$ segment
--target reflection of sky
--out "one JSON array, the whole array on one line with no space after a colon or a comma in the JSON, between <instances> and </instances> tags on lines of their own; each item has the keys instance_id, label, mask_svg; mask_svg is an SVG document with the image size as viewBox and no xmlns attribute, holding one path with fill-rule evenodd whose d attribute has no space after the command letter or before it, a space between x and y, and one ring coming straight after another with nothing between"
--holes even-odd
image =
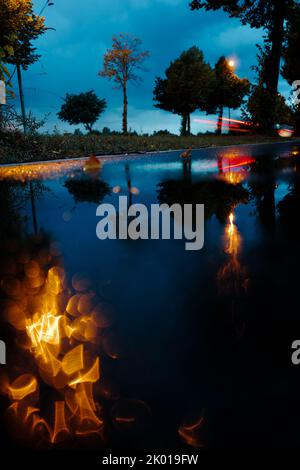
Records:
<instances>
[{"instance_id":1,"label":"reflection of sky","mask_svg":"<svg viewBox=\"0 0 300 470\"><path fill-rule=\"evenodd\" d=\"M139 171L142 167L147 171L155 172L166 171L182 171L183 165L183 160L179 160L174 162L151 163L139 166L138 164L136 167ZM192 169L193 173L211 172L215 172L217 167L216 162L212 162L212 160L207 160L197 160L192 163Z\"/></svg>"},{"instance_id":2,"label":"reflection of sky","mask_svg":"<svg viewBox=\"0 0 300 470\"><path fill-rule=\"evenodd\" d=\"M280 201L289 193L290 189L290 184L287 182L279 182L275 191L275 202L277 205L279 201Z\"/></svg>"}]
</instances>

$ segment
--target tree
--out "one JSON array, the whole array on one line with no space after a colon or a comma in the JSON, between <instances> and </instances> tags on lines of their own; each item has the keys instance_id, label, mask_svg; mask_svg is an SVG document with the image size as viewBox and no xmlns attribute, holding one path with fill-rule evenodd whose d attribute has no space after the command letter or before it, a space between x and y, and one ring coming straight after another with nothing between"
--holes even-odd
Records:
<instances>
[{"instance_id":1,"label":"tree","mask_svg":"<svg viewBox=\"0 0 300 470\"><path fill-rule=\"evenodd\" d=\"M44 18L34 14L32 0L0 0L0 49L3 62L12 64L16 66L18 79L24 130L26 133L26 117L24 100L22 82L21 69L25 70L39 58L31 42L36 39L45 32L46 28L44 22Z\"/></svg>"},{"instance_id":2,"label":"tree","mask_svg":"<svg viewBox=\"0 0 300 470\"><path fill-rule=\"evenodd\" d=\"M107 51L104 56L103 70L99 72L99 76L108 78L116 83L118 88L122 89L123 95L123 120L122 129L124 134L127 134L128 130L127 117L128 110L127 87L129 81L137 82L138 78L137 71L143 69L143 63L148 56L149 58L149 51L140 52L141 40L128 34L121 34L112 38L112 48Z\"/></svg>"},{"instance_id":3,"label":"tree","mask_svg":"<svg viewBox=\"0 0 300 470\"><path fill-rule=\"evenodd\" d=\"M274 130L274 117L273 110L275 106L280 72L280 64L283 44L285 36L285 22L289 17L291 11L298 2L297 0L229 0L204 0L191 0L190 4L191 10L197 10L204 8L207 10L215 10L222 9L232 17L238 17L243 24L248 24L253 28L264 28L267 33L267 39L270 43L270 47L268 65L268 72L266 75L266 92L269 98L270 107L265 110L265 119L268 129L271 134Z\"/></svg>"},{"instance_id":4,"label":"tree","mask_svg":"<svg viewBox=\"0 0 300 470\"><path fill-rule=\"evenodd\" d=\"M60 120L68 122L71 125L83 124L85 128L88 132L91 132L93 126L101 114L105 111L107 104L105 99L99 99L93 91L89 91L89 92L77 94L66 94L63 104L59 113L57 114Z\"/></svg>"},{"instance_id":5,"label":"tree","mask_svg":"<svg viewBox=\"0 0 300 470\"><path fill-rule=\"evenodd\" d=\"M282 70L283 77L287 80L290 85L295 81L300 79L300 62L299 58L300 44L300 6L295 6L287 24L287 30L286 41L284 45L284 49L283 53L284 63ZM295 103L294 108L294 119L296 134L300 136L300 104Z\"/></svg>"},{"instance_id":6,"label":"tree","mask_svg":"<svg viewBox=\"0 0 300 470\"><path fill-rule=\"evenodd\" d=\"M250 84L247 79L241 79L236 76L232 68L229 64L227 59L222 56L216 64L214 69L215 75L215 87L210 97L210 107L212 112L214 110L219 112L219 117L217 131L218 135L222 133L224 106L233 109L238 109L242 104L245 95L249 92Z\"/></svg>"},{"instance_id":7,"label":"tree","mask_svg":"<svg viewBox=\"0 0 300 470\"><path fill-rule=\"evenodd\" d=\"M243 118L247 121L252 123L255 127L257 129L263 133L265 132L265 110L270 104L268 100L268 96L264 87L259 85L252 86L252 89L248 101L242 111ZM274 110L274 118L276 123L281 125L286 124L292 124L293 119L292 112L291 108L287 104L283 96L278 93L276 98L276 102Z\"/></svg>"},{"instance_id":8,"label":"tree","mask_svg":"<svg viewBox=\"0 0 300 470\"><path fill-rule=\"evenodd\" d=\"M104 135L111 135L111 131L109 127L105 126L104 128L103 126L102 133Z\"/></svg>"},{"instance_id":9,"label":"tree","mask_svg":"<svg viewBox=\"0 0 300 470\"><path fill-rule=\"evenodd\" d=\"M184 135L190 134L190 114L194 112L198 109L207 111L208 98L214 87L214 76L209 64L205 63L202 51L198 47L193 47L182 53L178 59L171 63L165 73L165 78L156 77L154 92L155 107L180 115L182 119L181 133Z\"/></svg>"},{"instance_id":10,"label":"tree","mask_svg":"<svg viewBox=\"0 0 300 470\"><path fill-rule=\"evenodd\" d=\"M4 59L7 55L8 54L7 49L9 50L11 55L13 54L13 50L9 47L11 46L5 46L3 47L4 48L0 47L0 80L5 81L10 77L9 71L8 70L4 63Z\"/></svg>"},{"instance_id":11,"label":"tree","mask_svg":"<svg viewBox=\"0 0 300 470\"><path fill-rule=\"evenodd\" d=\"M11 88L10 75L8 70L6 66L3 62L3 58L9 53L11 54L13 53L12 49L8 46L4 46L2 49L0 46L0 81L3 81L5 85L6 94L12 96L14 96L12 91ZM3 126L4 121L3 117L2 106L0 103L0 130Z\"/></svg>"},{"instance_id":12,"label":"tree","mask_svg":"<svg viewBox=\"0 0 300 470\"><path fill-rule=\"evenodd\" d=\"M257 55L257 65L251 68L255 71L257 84L251 87L251 92L248 101L242 111L243 117L246 120L252 123L260 132L264 133L268 132L269 127L269 123L266 117L265 110L272 108L274 123L281 124L292 124L292 111L281 94L277 92L275 102L271 99L267 90L266 81L269 72L269 61L271 46L269 42L265 41L263 46L258 46L259 53Z\"/></svg>"},{"instance_id":13,"label":"tree","mask_svg":"<svg viewBox=\"0 0 300 470\"><path fill-rule=\"evenodd\" d=\"M27 69L29 65L33 64L40 57L36 52L36 48L33 48L32 41L37 38L47 30L44 23L44 18L34 14L32 0L0 0L0 27L1 31L0 46L6 53L4 58L4 62L15 64L19 64L23 69Z\"/></svg>"}]
</instances>

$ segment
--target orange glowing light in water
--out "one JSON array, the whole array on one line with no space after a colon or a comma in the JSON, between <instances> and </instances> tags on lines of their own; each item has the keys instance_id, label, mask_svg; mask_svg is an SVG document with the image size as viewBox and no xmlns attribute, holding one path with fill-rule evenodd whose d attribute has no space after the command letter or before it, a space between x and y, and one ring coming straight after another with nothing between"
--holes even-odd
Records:
<instances>
[{"instance_id":1,"label":"orange glowing light in water","mask_svg":"<svg viewBox=\"0 0 300 470\"><path fill-rule=\"evenodd\" d=\"M38 318L38 314L35 315L33 320L29 319L27 323L26 329L27 333L31 340L33 348L41 348L41 344L44 342L50 344L59 345L60 341L59 323L61 316L55 316L51 313L47 313Z\"/></svg>"},{"instance_id":2,"label":"orange glowing light in water","mask_svg":"<svg viewBox=\"0 0 300 470\"><path fill-rule=\"evenodd\" d=\"M229 218L229 229L232 233L234 229L234 214L232 213L230 213Z\"/></svg>"},{"instance_id":3,"label":"orange glowing light in water","mask_svg":"<svg viewBox=\"0 0 300 470\"><path fill-rule=\"evenodd\" d=\"M8 393L12 400L18 400L16 401L22 400L29 395L37 391L38 387L37 381L35 377L29 374L23 374L16 379L8 388Z\"/></svg>"},{"instance_id":4,"label":"orange glowing light in water","mask_svg":"<svg viewBox=\"0 0 300 470\"><path fill-rule=\"evenodd\" d=\"M230 184L237 185L243 182L247 178L249 170L251 164L255 162L254 158L250 156L242 156L231 154L226 154L218 158L218 163L217 163L219 171L219 178L225 181Z\"/></svg>"},{"instance_id":5,"label":"orange glowing light in water","mask_svg":"<svg viewBox=\"0 0 300 470\"><path fill-rule=\"evenodd\" d=\"M226 291L232 285L231 282L236 286L236 279L239 278L242 270L239 260L239 256L241 248L241 237L235 224L235 217L233 212L231 212L228 217L228 222L225 228L224 241L224 245L225 253L229 254L229 259L223 267L221 267L218 273L218 281L220 290Z\"/></svg>"},{"instance_id":6,"label":"orange glowing light in water","mask_svg":"<svg viewBox=\"0 0 300 470\"><path fill-rule=\"evenodd\" d=\"M224 173L223 178L226 182L230 184L237 185L241 183L245 180L246 176L245 172L242 171L238 172L233 172L229 171L229 172Z\"/></svg>"},{"instance_id":7,"label":"orange glowing light in water","mask_svg":"<svg viewBox=\"0 0 300 470\"><path fill-rule=\"evenodd\" d=\"M95 294L88 290L91 282L82 275L73 276L73 290L68 287L64 270L57 265L46 269L44 264L34 260L25 260L23 281L20 280L19 291L8 289L9 297L6 319L26 334L27 340L23 346L32 357L37 365L37 371L32 374L23 373L13 381L6 380L1 390L12 400L8 410L12 415L18 427L24 429L24 436L31 437L33 442L43 438L54 444L71 437L92 434L102 435L103 421L101 417L101 407L94 399L94 386L100 379L100 358L91 353L89 345L96 341L99 329L111 324L108 320L105 324L105 305L99 304ZM42 410L39 404L39 380L60 393L61 398L52 405L52 419L46 420L42 415ZM35 279L42 275L44 280L37 290L35 296L20 287L28 278ZM22 321L16 322L16 314L23 311ZM25 304L22 310L19 305L20 301Z\"/></svg>"},{"instance_id":8,"label":"orange glowing light in water","mask_svg":"<svg viewBox=\"0 0 300 470\"><path fill-rule=\"evenodd\" d=\"M180 427L178 431L179 435L184 442L192 447L200 448L205 446L205 426L206 422L203 416L201 416L194 421L190 423L183 423Z\"/></svg>"},{"instance_id":9,"label":"orange glowing light in water","mask_svg":"<svg viewBox=\"0 0 300 470\"><path fill-rule=\"evenodd\" d=\"M74 171L82 169L86 163L86 159L75 159L77 160L58 161L39 163L34 163L19 165L9 165L0 167L0 181L7 180L11 180L24 182L39 179L39 180L48 179L56 179L59 177Z\"/></svg>"},{"instance_id":10,"label":"orange glowing light in water","mask_svg":"<svg viewBox=\"0 0 300 470\"><path fill-rule=\"evenodd\" d=\"M55 409L54 428L51 437L51 442L54 443L58 441L60 436L62 437L62 434L69 434L69 428L67 427L65 413L65 402L63 401L56 401L55 404Z\"/></svg>"},{"instance_id":11,"label":"orange glowing light in water","mask_svg":"<svg viewBox=\"0 0 300 470\"><path fill-rule=\"evenodd\" d=\"M224 250L228 258L224 264L220 268L217 274L217 282L219 293L223 295L230 295L231 301L232 318L234 323L236 332L239 336L243 335L245 327L243 316L238 314L237 303L238 299L242 298L248 292L249 282L248 273L246 268L242 263L240 258L242 247L242 238L235 223L235 219L234 212L231 212L228 217L228 222L226 225L224 233Z\"/></svg>"},{"instance_id":12,"label":"orange glowing light in water","mask_svg":"<svg viewBox=\"0 0 300 470\"><path fill-rule=\"evenodd\" d=\"M63 370L65 374L69 375L69 376L83 369L84 365L84 352L83 345L81 344L70 351L65 355L62 361L62 370Z\"/></svg>"},{"instance_id":13,"label":"orange glowing light in water","mask_svg":"<svg viewBox=\"0 0 300 470\"><path fill-rule=\"evenodd\" d=\"M69 383L69 386L72 387L76 386L78 384L87 382L88 383L94 383L98 381L100 377L99 368L99 358L97 358L92 366L85 374L81 375Z\"/></svg>"},{"instance_id":14,"label":"orange glowing light in water","mask_svg":"<svg viewBox=\"0 0 300 470\"><path fill-rule=\"evenodd\" d=\"M225 252L232 256L232 259L235 263L237 260L237 255L239 254L241 246L241 238L236 225L234 224L235 218L233 211L229 216L228 219L229 222L226 228L227 237L226 235L225 237L225 241L227 246L225 246Z\"/></svg>"}]
</instances>

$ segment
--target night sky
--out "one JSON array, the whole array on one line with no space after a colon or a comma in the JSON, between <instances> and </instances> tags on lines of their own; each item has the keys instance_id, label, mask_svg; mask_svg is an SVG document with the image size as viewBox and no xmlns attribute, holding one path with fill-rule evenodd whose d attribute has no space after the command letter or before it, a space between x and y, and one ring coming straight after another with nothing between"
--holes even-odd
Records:
<instances>
[{"instance_id":1,"label":"night sky","mask_svg":"<svg viewBox=\"0 0 300 470\"><path fill-rule=\"evenodd\" d=\"M108 107L104 115L100 118L95 127L101 130L105 125L115 130L121 130L122 93L114 88L114 84L106 79L98 77L97 73L102 67L103 54L111 45L112 35L120 33L129 33L138 37L143 41L142 48L149 51L151 55L146 64L147 70L141 74L143 81L137 85L129 85L129 127L139 132L149 132L166 128L173 132L178 132L180 121L179 117L153 108L152 94L155 76L162 76L170 61L176 59L181 52L194 45L203 50L206 59L212 66L221 55L238 58L237 75L253 80L254 76L251 66L255 64L257 51L256 44L262 42L263 31L251 29L242 25L239 20L230 18L224 12L191 12L188 7L188 0L75 0L54 0L55 5L47 8L44 12L47 26L57 29L49 31L35 43L42 58L24 74L24 83L26 106L38 117L51 113L47 119L46 130L52 131L55 125L62 131L76 129L58 121L56 114L60 107L62 98L66 92L75 93L93 89L99 97L107 99ZM192 131L196 133L208 129L203 124L192 123ZM40 12L46 0L35 0L34 4L36 13ZM286 82L282 80L279 89L288 96L289 88ZM193 117L202 116L198 111ZM239 116L237 111L232 115Z\"/></svg>"}]
</instances>

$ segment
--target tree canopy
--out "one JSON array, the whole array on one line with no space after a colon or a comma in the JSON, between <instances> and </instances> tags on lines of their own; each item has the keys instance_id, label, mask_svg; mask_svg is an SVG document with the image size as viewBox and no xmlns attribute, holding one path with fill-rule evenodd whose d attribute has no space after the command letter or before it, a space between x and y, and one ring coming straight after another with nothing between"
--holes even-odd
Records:
<instances>
[{"instance_id":1,"label":"tree canopy","mask_svg":"<svg viewBox=\"0 0 300 470\"><path fill-rule=\"evenodd\" d=\"M116 83L118 88L122 89L123 93L123 125L122 123L123 133L126 134L128 129L127 120L127 109L128 105L127 94L127 85L129 81L138 81L138 71L143 69L143 64L145 60L149 55L149 51L140 51L141 40L128 34L119 34L118 36L114 36L112 40L112 47L104 54L103 69L99 72L99 76L108 78Z\"/></svg>"},{"instance_id":2,"label":"tree canopy","mask_svg":"<svg viewBox=\"0 0 300 470\"><path fill-rule=\"evenodd\" d=\"M249 92L250 84L249 80L245 78L241 79L235 74L227 59L222 55L215 66L215 87L211 99L212 108L227 107L234 109L236 109L240 107L243 101L245 95Z\"/></svg>"},{"instance_id":3,"label":"tree canopy","mask_svg":"<svg viewBox=\"0 0 300 470\"><path fill-rule=\"evenodd\" d=\"M91 132L93 126L100 116L105 110L107 106L106 100L98 98L93 90L88 92L77 94L67 94L64 100L64 102L58 115L59 119L73 125L83 124L85 128L88 132Z\"/></svg>"},{"instance_id":4,"label":"tree canopy","mask_svg":"<svg viewBox=\"0 0 300 470\"><path fill-rule=\"evenodd\" d=\"M299 57L300 45L300 6L298 5L294 7L293 11L287 24L287 28L286 41L284 45L283 58L284 56L284 63L282 69L283 77L287 80L290 85L292 85L294 81L300 80L300 61ZM300 135L300 104L294 104L294 121L296 133L298 135Z\"/></svg>"},{"instance_id":5,"label":"tree canopy","mask_svg":"<svg viewBox=\"0 0 300 470\"><path fill-rule=\"evenodd\" d=\"M283 52L284 64L282 68L283 77L291 84L296 80L300 80L300 61L299 57L300 51L300 5L295 5L293 9L288 22L287 21L286 36L286 40L284 45Z\"/></svg>"},{"instance_id":6,"label":"tree canopy","mask_svg":"<svg viewBox=\"0 0 300 470\"><path fill-rule=\"evenodd\" d=\"M36 39L45 32L46 28L44 22L44 18L34 14L32 0L0 0L0 49L3 63L19 64L25 69L31 64L35 62L40 56L36 53L36 49L32 46L32 41Z\"/></svg>"},{"instance_id":7,"label":"tree canopy","mask_svg":"<svg viewBox=\"0 0 300 470\"><path fill-rule=\"evenodd\" d=\"M270 45L268 53L267 72L265 75L265 92L268 96L268 100L270 104L265 110L265 127L270 132L274 132L274 115L273 111L276 104L276 100L280 71L280 63L283 51L283 46L286 34L285 29L285 23L290 17L295 7L300 2L296 0L222 0L192 0L189 3L192 10L198 10L202 8L209 10L215 10L222 9L232 17L236 17L240 19L243 24L248 24L254 28L263 28L266 32L265 40Z\"/></svg>"},{"instance_id":8,"label":"tree canopy","mask_svg":"<svg viewBox=\"0 0 300 470\"><path fill-rule=\"evenodd\" d=\"M214 76L211 67L204 60L203 52L197 47L192 47L181 54L179 58L172 62L165 72L165 78L156 77L154 92L155 107L180 115L182 118L182 134L190 133L190 114L194 112L198 109L206 111L208 108L209 96L214 88Z\"/></svg>"},{"instance_id":9,"label":"tree canopy","mask_svg":"<svg viewBox=\"0 0 300 470\"><path fill-rule=\"evenodd\" d=\"M221 133L222 129L223 110L225 106L232 109L237 109L242 105L245 95L249 92L250 84L247 79L240 79L234 72L227 59L223 55L216 64L214 69L215 77L215 86L213 91L210 96L210 112L219 112L218 132Z\"/></svg>"},{"instance_id":10,"label":"tree canopy","mask_svg":"<svg viewBox=\"0 0 300 470\"><path fill-rule=\"evenodd\" d=\"M264 87L258 85L252 87L251 93L248 101L246 105L243 109L243 118L247 121L252 123L255 127L255 128L261 132L265 132L265 108L271 105L268 100L268 96L265 91ZM278 93L274 110L274 116L276 124L292 124L293 119L292 114L292 110L287 104L283 96Z\"/></svg>"},{"instance_id":11,"label":"tree canopy","mask_svg":"<svg viewBox=\"0 0 300 470\"><path fill-rule=\"evenodd\" d=\"M254 28L258 28L262 27L268 29L273 27L273 15L276 8L276 4L282 4L286 9L294 6L296 0L217 0L190 0L189 2L192 10L197 10L204 8L207 10L215 10L222 9L232 17L239 18L243 24L248 24Z\"/></svg>"}]
</instances>

